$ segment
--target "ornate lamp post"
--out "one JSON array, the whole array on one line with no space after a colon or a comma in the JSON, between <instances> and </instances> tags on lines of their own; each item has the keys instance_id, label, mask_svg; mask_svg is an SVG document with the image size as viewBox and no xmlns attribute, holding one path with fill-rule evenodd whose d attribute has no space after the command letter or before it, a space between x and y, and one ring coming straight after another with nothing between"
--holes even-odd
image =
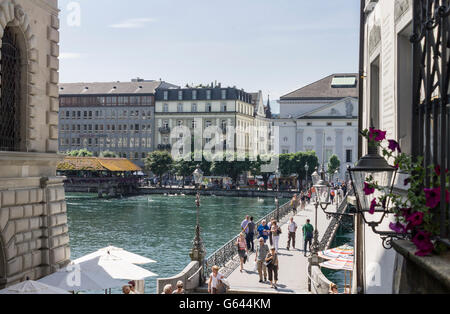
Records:
<instances>
[{"instance_id":1,"label":"ornate lamp post","mask_svg":"<svg viewBox=\"0 0 450 314\"><path fill-rule=\"evenodd\" d=\"M361 158L355 167L349 167L348 171L357 202L357 213L360 214L366 224L371 227L374 233L380 235L383 241L383 246L387 249L391 249L391 242L393 238L402 238L403 235L388 231L380 231L376 229L383 221L387 214L389 214L389 201L387 200L380 206L377 205L373 211L374 215L370 215L373 219L368 219L367 215L371 210L371 204L374 198L382 197L392 192L397 170L388 164L386 160L382 157L373 149L369 149L369 154ZM373 194L367 195L364 190L365 184L369 177L375 182L381 190L377 189Z\"/></svg>"},{"instance_id":2,"label":"ornate lamp post","mask_svg":"<svg viewBox=\"0 0 450 314\"><path fill-rule=\"evenodd\" d=\"M306 187L308 188L309 187L308 184L308 175L309 165L307 164L305 165L306 177Z\"/></svg>"},{"instance_id":3,"label":"ornate lamp post","mask_svg":"<svg viewBox=\"0 0 450 314\"><path fill-rule=\"evenodd\" d=\"M316 191L315 200L315 219L314 236L312 246L312 251L313 259L317 256L319 249L319 234L317 226L318 216L318 208L321 207L321 209L325 211L330 204L329 200L330 194L330 188L329 184L325 179L325 171L323 167L320 173L320 179L316 182L314 186Z\"/></svg>"},{"instance_id":4,"label":"ornate lamp post","mask_svg":"<svg viewBox=\"0 0 450 314\"><path fill-rule=\"evenodd\" d=\"M191 250L190 257L192 261L198 261L202 267L205 256L205 249L200 234L201 229L200 228L199 218L200 200L200 193L198 192L198 188L203 180L203 172L198 165L193 174L194 180L196 187L197 192L196 197L196 205L197 209L196 216L196 222L195 237L193 243L192 249Z\"/></svg>"},{"instance_id":5,"label":"ornate lamp post","mask_svg":"<svg viewBox=\"0 0 450 314\"><path fill-rule=\"evenodd\" d=\"M281 175L281 173L278 167L275 173L275 177L277 181L277 191L275 199L276 210L276 214L277 222L279 221L279 194L280 188L279 183L279 179Z\"/></svg>"}]
</instances>

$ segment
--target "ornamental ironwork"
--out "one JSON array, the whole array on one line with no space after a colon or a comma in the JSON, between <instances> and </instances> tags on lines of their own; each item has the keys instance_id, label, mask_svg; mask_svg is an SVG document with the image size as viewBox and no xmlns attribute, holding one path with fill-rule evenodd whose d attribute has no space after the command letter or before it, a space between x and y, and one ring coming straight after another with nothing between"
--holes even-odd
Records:
<instances>
[{"instance_id":1,"label":"ornamental ironwork","mask_svg":"<svg viewBox=\"0 0 450 314\"><path fill-rule=\"evenodd\" d=\"M413 33L411 40L413 47L413 129L412 137L413 141L412 150L415 157L424 156L424 165L427 169L423 187L445 187L446 173L442 170L438 180L432 180L432 170L427 166L431 164L438 165L443 169L450 169L450 133L449 122L450 118L449 97L448 93L449 89L449 30L450 0L413 0ZM449 236L450 228L448 221L450 215L445 193L447 189L441 188L440 208L435 213L436 220L440 225L440 240L450 246Z\"/></svg>"},{"instance_id":2,"label":"ornamental ironwork","mask_svg":"<svg viewBox=\"0 0 450 314\"><path fill-rule=\"evenodd\" d=\"M5 151L19 151L21 138L20 133L20 58L20 52L17 46L15 36L9 27L6 27L2 40L1 55L1 77L0 120L0 150Z\"/></svg>"}]
</instances>

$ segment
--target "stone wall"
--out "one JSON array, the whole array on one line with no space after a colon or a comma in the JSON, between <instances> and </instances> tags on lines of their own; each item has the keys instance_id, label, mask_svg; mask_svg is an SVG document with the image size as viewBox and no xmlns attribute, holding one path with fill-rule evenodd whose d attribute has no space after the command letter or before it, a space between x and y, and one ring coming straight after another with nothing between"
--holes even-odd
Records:
<instances>
[{"instance_id":1,"label":"stone wall","mask_svg":"<svg viewBox=\"0 0 450 314\"><path fill-rule=\"evenodd\" d=\"M20 148L18 152L0 151L0 289L26 279L38 279L69 263L70 253L64 188L63 183L64 178L56 177L56 165L62 158L56 154L58 147L58 134L57 130L59 105L58 101L59 61L59 20L56 0L0 0L0 38L3 38L4 31L8 26L14 33L21 53L20 60L22 75L20 90Z\"/></svg>"},{"instance_id":2,"label":"stone wall","mask_svg":"<svg viewBox=\"0 0 450 314\"><path fill-rule=\"evenodd\" d=\"M163 278L157 279L157 294L161 294L163 292L165 285L170 284L172 285L173 289L176 289L176 284L178 281L182 281L184 285L184 288L188 293L193 291L199 287L201 283L202 268L198 266L200 265L198 261L193 261L181 272L173 277L169 278Z\"/></svg>"}]
</instances>

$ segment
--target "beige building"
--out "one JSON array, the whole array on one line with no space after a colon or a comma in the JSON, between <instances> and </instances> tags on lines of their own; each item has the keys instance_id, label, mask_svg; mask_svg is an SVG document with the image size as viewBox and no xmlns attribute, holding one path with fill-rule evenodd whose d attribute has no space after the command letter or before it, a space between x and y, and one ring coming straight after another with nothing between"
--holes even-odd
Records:
<instances>
[{"instance_id":1,"label":"beige building","mask_svg":"<svg viewBox=\"0 0 450 314\"><path fill-rule=\"evenodd\" d=\"M217 86L213 87L174 89L158 89L156 93L155 115L156 137L156 150L172 150L175 143L185 141L185 148L191 143L191 151L198 151L202 149L210 149L216 153L218 149L248 153L254 152L256 147L255 123L255 106L252 100L252 95L236 88L223 88ZM196 141L194 149L193 135L202 139L202 143ZM184 154L184 150L180 149L180 154Z\"/></svg>"},{"instance_id":2,"label":"beige building","mask_svg":"<svg viewBox=\"0 0 450 314\"><path fill-rule=\"evenodd\" d=\"M28 278L35 279L43 277L69 261L70 253L63 178L56 176L56 165L60 158L56 153L58 149L58 109L59 25L57 0L2 0L0 4L1 71L0 130L0 289Z\"/></svg>"}]
</instances>

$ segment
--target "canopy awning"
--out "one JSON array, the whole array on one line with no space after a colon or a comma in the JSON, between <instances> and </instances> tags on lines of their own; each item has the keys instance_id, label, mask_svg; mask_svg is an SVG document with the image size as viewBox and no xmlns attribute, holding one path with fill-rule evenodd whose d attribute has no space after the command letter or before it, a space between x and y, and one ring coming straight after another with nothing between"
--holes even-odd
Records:
<instances>
[{"instance_id":1,"label":"canopy awning","mask_svg":"<svg viewBox=\"0 0 450 314\"><path fill-rule=\"evenodd\" d=\"M100 171L123 172L135 172L142 171L142 169L129 160L124 158L109 158L87 157L74 157L66 156L63 161L58 164L57 169L59 171Z\"/></svg>"}]
</instances>

